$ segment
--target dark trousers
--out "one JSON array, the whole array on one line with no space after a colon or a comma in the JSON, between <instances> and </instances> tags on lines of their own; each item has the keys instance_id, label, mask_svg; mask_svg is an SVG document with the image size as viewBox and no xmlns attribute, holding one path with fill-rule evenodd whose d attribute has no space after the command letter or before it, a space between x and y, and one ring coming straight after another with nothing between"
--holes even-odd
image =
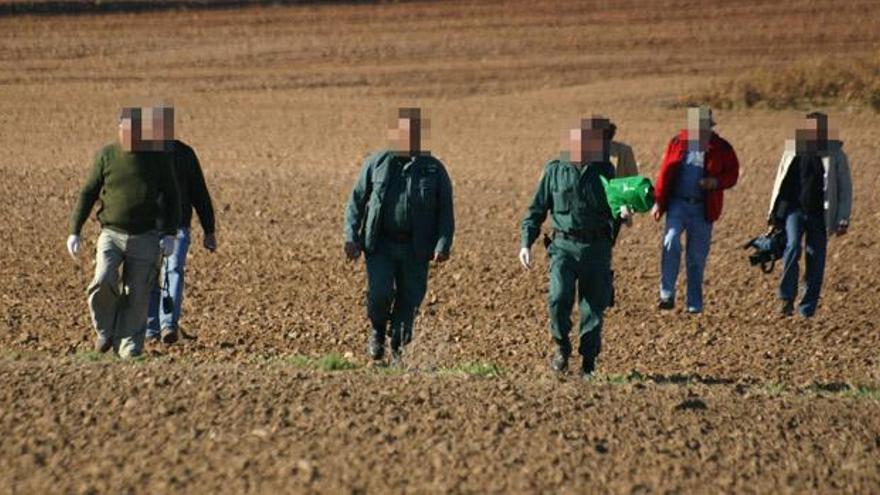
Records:
<instances>
[{"instance_id":1,"label":"dark trousers","mask_svg":"<svg viewBox=\"0 0 880 495\"><path fill-rule=\"evenodd\" d=\"M556 238L550 246L550 285L548 299L550 318L551 335L559 347L567 354L571 354L571 345L569 335L572 327L571 314L576 297L579 308L579 353L590 362L595 361L601 350L601 334L604 311L610 302L611 294L611 275L610 271L611 245L609 240L599 241L589 244Z\"/></svg>"},{"instance_id":2,"label":"dark trousers","mask_svg":"<svg viewBox=\"0 0 880 495\"><path fill-rule=\"evenodd\" d=\"M781 300L794 301L798 291L799 269L799 261L802 249L802 239L805 238L805 290L799 306L799 311L802 316L812 316L816 311L820 295L824 274L827 240L827 235L824 218L824 212L806 213L799 210L787 214L785 218L785 226L787 238L787 243L783 257L783 271L778 293Z\"/></svg>"},{"instance_id":3,"label":"dark trousers","mask_svg":"<svg viewBox=\"0 0 880 495\"><path fill-rule=\"evenodd\" d=\"M381 239L374 252L366 255L366 266L368 285L367 310L374 332L380 337L384 339L390 323L392 349L398 349L412 340L414 320L427 290L429 261L417 258L411 243L398 243Z\"/></svg>"}]
</instances>

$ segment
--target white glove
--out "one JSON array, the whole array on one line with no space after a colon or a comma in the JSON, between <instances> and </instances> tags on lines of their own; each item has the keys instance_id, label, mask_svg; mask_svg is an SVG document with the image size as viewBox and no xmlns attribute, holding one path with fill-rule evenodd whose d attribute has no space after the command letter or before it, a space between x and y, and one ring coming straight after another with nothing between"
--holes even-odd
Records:
<instances>
[{"instance_id":1,"label":"white glove","mask_svg":"<svg viewBox=\"0 0 880 495\"><path fill-rule=\"evenodd\" d=\"M628 227L632 225L632 220L635 213L625 205L620 206L620 218L623 224Z\"/></svg>"},{"instance_id":2,"label":"white glove","mask_svg":"<svg viewBox=\"0 0 880 495\"><path fill-rule=\"evenodd\" d=\"M176 240L175 236L165 235L167 236L163 236L160 242L160 247L164 256L171 256L175 250L176 244Z\"/></svg>"},{"instance_id":3,"label":"white glove","mask_svg":"<svg viewBox=\"0 0 880 495\"><path fill-rule=\"evenodd\" d=\"M69 236L67 240L67 249L71 257L76 261L81 245L80 236L75 234Z\"/></svg>"},{"instance_id":4,"label":"white glove","mask_svg":"<svg viewBox=\"0 0 880 495\"><path fill-rule=\"evenodd\" d=\"M531 255L530 248L522 247L519 253L519 259L521 263L525 269L530 269L531 265Z\"/></svg>"}]
</instances>

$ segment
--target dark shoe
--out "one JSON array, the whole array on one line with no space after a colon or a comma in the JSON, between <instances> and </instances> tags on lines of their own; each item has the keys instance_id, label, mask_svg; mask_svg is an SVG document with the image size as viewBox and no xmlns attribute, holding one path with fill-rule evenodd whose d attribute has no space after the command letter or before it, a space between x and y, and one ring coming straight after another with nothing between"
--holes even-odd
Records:
<instances>
[{"instance_id":1,"label":"dark shoe","mask_svg":"<svg viewBox=\"0 0 880 495\"><path fill-rule=\"evenodd\" d=\"M100 336L96 338L94 346L95 351L101 353L105 353L109 351L112 347L112 340L109 338Z\"/></svg>"},{"instance_id":2,"label":"dark shoe","mask_svg":"<svg viewBox=\"0 0 880 495\"><path fill-rule=\"evenodd\" d=\"M371 358L372 359L377 361L383 359L384 356L385 340L384 336L381 336L374 332L370 336L368 342L368 351Z\"/></svg>"},{"instance_id":3,"label":"dark shoe","mask_svg":"<svg viewBox=\"0 0 880 495\"><path fill-rule=\"evenodd\" d=\"M391 353L391 357L390 366L396 368L403 368L404 364L402 355L404 350L397 348L392 348Z\"/></svg>"},{"instance_id":4,"label":"dark shoe","mask_svg":"<svg viewBox=\"0 0 880 495\"><path fill-rule=\"evenodd\" d=\"M166 328L161 330L160 338L161 342L167 345L173 344L178 341L178 336L176 330L170 328Z\"/></svg>"},{"instance_id":5,"label":"dark shoe","mask_svg":"<svg viewBox=\"0 0 880 495\"><path fill-rule=\"evenodd\" d=\"M147 332L145 335L145 339L148 340L160 341L161 337L159 332Z\"/></svg>"},{"instance_id":6,"label":"dark shoe","mask_svg":"<svg viewBox=\"0 0 880 495\"><path fill-rule=\"evenodd\" d=\"M697 315L702 313L702 309L691 306L689 306L685 309L687 313L693 315Z\"/></svg>"},{"instance_id":7,"label":"dark shoe","mask_svg":"<svg viewBox=\"0 0 880 495\"><path fill-rule=\"evenodd\" d=\"M792 317L794 313L794 306L793 301L787 300L782 301L781 313L783 317Z\"/></svg>"},{"instance_id":8,"label":"dark shoe","mask_svg":"<svg viewBox=\"0 0 880 495\"><path fill-rule=\"evenodd\" d=\"M658 304L658 309L663 310L670 310L674 308L674 303L672 299L660 299L659 303Z\"/></svg>"},{"instance_id":9,"label":"dark shoe","mask_svg":"<svg viewBox=\"0 0 880 495\"><path fill-rule=\"evenodd\" d=\"M558 347L551 362L551 370L557 373L563 373L567 371L568 367L568 362L570 354Z\"/></svg>"},{"instance_id":10,"label":"dark shoe","mask_svg":"<svg viewBox=\"0 0 880 495\"><path fill-rule=\"evenodd\" d=\"M581 378L591 379L595 374L595 358L589 359L591 358L583 357L581 366L580 373Z\"/></svg>"}]
</instances>

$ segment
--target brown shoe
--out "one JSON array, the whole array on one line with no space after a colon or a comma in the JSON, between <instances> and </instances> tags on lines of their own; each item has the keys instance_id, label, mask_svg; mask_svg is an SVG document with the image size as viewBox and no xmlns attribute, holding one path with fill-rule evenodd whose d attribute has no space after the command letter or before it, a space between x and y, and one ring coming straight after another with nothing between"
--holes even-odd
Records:
<instances>
[{"instance_id":1,"label":"brown shoe","mask_svg":"<svg viewBox=\"0 0 880 495\"><path fill-rule=\"evenodd\" d=\"M175 329L167 328L163 328L160 334L160 338L161 342L167 345L173 344L178 341L178 335Z\"/></svg>"}]
</instances>

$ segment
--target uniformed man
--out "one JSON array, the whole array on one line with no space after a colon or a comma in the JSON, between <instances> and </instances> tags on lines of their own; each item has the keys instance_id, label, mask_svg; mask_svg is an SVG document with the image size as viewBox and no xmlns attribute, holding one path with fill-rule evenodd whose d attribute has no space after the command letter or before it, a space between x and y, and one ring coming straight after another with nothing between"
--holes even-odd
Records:
<instances>
[{"instance_id":1,"label":"uniformed man","mask_svg":"<svg viewBox=\"0 0 880 495\"><path fill-rule=\"evenodd\" d=\"M156 151L168 154L173 166L180 196L181 218L176 230L176 247L172 254L163 258L160 274L161 279L151 293L146 337L171 345L178 340L178 324L181 315L186 262L191 240L191 223L194 209L197 214L203 231L203 247L213 253L217 247L213 205L197 155L191 147L174 137L174 106L163 105L147 109L150 115L148 120L152 125L150 134Z\"/></svg>"},{"instance_id":2,"label":"uniformed man","mask_svg":"<svg viewBox=\"0 0 880 495\"><path fill-rule=\"evenodd\" d=\"M532 202L522 223L520 261L526 269L531 268L532 258L530 248L537 238L546 215L550 211L553 231L548 248L550 259L550 288L548 297L551 334L557 348L551 364L552 370L561 373L567 370L572 348L569 336L571 328L571 311L577 292L580 311L579 338L579 352L582 356L581 375L590 378L595 371L596 361L601 349L601 333L604 311L610 302L611 288L610 269L613 229L612 217L600 176L610 179L614 177L614 169L609 160L610 124L607 119L594 117L582 121L580 126L570 129L567 141L568 150L547 163Z\"/></svg>"},{"instance_id":3,"label":"uniformed man","mask_svg":"<svg viewBox=\"0 0 880 495\"><path fill-rule=\"evenodd\" d=\"M142 353L150 292L156 280L160 249L168 256L174 251L176 227L179 223L179 196L171 164L164 154L146 150L141 134L141 108L127 108L119 115L119 142L107 145L97 154L90 174L81 192L71 219L71 233L66 244L70 254L75 260L81 247L80 232L95 202L100 199L102 203L97 215L102 228L97 242L95 276L88 288L88 297L93 325L97 334L95 349L105 353L112 348L123 358L136 357ZM156 225L161 222L164 226L161 239ZM122 265L122 285L119 284L119 269Z\"/></svg>"},{"instance_id":4,"label":"uniformed man","mask_svg":"<svg viewBox=\"0 0 880 495\"><path fill-rule=\"evenodd\" d=\"M394 149L373 153L364 162L347 204L344 229L346 257L355 261L363 250L365 254L368 284L367 313L373 329L368 342L369 355L374 360L383 360L386 337L389 329L392 363L400 366L403 347L411 341L415 316L426 292L430 260L441 263L449 258L454 232L453 198L451 181L443 164L422 148L422 122L420 108L400 108L394 128L390 130Z\"/></svg>"}]
</instances>

